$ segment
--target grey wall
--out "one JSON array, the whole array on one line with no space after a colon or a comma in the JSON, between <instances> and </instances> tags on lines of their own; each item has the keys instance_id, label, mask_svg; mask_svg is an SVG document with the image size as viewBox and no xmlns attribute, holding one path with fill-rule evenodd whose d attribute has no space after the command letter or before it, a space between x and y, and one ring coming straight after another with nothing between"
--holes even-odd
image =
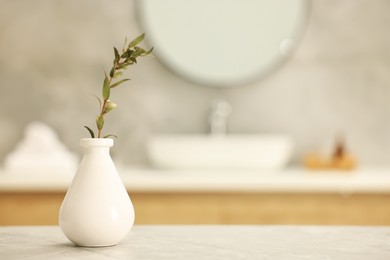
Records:
<instances>
[{"instance_id":1,"label":"grey wall","mask_svg":"<svg viewBox=\"0 0 390 260\"><path fill-rule=\"evenodd\" d=\"M115 158L126 163L147 163L144 146L145 138L154 133L208 133L207 117L210 101L215 97L225 98L233 105L234 111L229 120L229 133L263 133L276 132L291 134L297 143L292 164L297 164L306 152L314 150L328 150L335 134L342 132L346 135L350 150L359 157L362 165L390 165L390 36L388 28L390 21L390 0L313 0L307 28L303 39L297 50L286 63L271 75L260 81L250 85L232 89L213 89L187 82L179 78L163 67L157 59L147 58L129 69L128 75L132 80L127 87L115 89L112 94L112 100L118 104L118 109L107 117L108 132L118 133L119 137L112 152ZM103 74L101 69L111 64L113 44L121 48L125 36L132 38L143 32L137 21L133 1L118 0L114 1L94 0L74 1L28 0L11 1L1 0L0 7L0 161L22 137L24 127L32 120L43 121L55 129L64 143L74 151L80 152L78 145L79 139L88 135L82 126L86 124L93 126L98 106L91 93L100 95Z\"/></svg>"}]
</instances>

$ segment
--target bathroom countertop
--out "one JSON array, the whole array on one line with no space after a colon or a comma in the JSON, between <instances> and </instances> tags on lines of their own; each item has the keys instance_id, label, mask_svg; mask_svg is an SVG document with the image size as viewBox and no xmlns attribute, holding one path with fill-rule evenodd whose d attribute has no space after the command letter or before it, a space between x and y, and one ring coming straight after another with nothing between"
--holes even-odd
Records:
<instances>
[{"instance_id":1,"label":"bathroom countertop","mask_svg":"<svg viewBox=\"0 0 390 260\"><path fill-rule=\"evenodd\" d=\"M362 169L350 172L336 171L309 171L301 169L287 169L279 172L259 171L203 171L199 170L185 171L165 171L152 169L134 168L118 168L126 188L132 192L301 192L322 193L326 192L346 194L357 193L390 193L390 169ZM44 173L10 173L0 170L0 192L18 192L33 191L62 192L67 190L72 178L72 174L60 174L53 171Z\"/></svg>"},{"instance_id":2,"label":"bathroom countertop","mask_svg":"<svg viewBox=\"0 0 390 260\"><path fill-rule=\"evenodd\" d=\"M225 259L331 259L335 260L340 259L390 259L390 227L360 227L330 226L324 227L314 226L188 226L135 226L124 240L116 246L97 248L86 248L73 246L62 233L59 226L12 227L0 227L0 259L37 259L41 260L52 259L92 259L96 260L107 259L157 259L161 260L166 259L172 260L177 259Z\"/></svg>"}]
</instances>

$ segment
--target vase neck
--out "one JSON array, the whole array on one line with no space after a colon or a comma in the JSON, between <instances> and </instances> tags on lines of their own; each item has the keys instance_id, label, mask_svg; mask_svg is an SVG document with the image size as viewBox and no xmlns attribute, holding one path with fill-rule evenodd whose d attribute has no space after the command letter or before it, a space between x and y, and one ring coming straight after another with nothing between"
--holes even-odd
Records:
<instances>
[{"instance_id":1,"label":"vase neck","mask_svg":"<svg viewBox=\"0 0 390 260\"><path fill-rule=\"evenodd\" d=\"M109 154L110 149L113 145L113 139L105 138L85 138L80 140L80 144L84 149L84 154L91 154L104 155Z\"/></svg>"},{"instance_id":2,"label":"vase neck","mask_svg":"<svg viewBox=\"0 0 390 260\"><path fill-rule=\"evenodd\" d=\"M84 148L84 155L109 155L109 151L110 151L109 147L91 147L89 148Z\"/></svg>"}]
</instances>

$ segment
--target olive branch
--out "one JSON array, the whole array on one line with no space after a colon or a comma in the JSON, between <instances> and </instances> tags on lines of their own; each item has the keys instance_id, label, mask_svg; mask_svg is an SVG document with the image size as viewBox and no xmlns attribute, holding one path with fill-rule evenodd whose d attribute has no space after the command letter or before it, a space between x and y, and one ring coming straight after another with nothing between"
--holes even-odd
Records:
<instances>
[{"instance_id":1,"label":"olive branch","mask_svg":"<svg viewBox=\"0 0 390 260\"><path fill-rule=\"evenodd\" d=\"M132 65L137 64L137 58L147 56L152 52L153 48L147 51L137 45L143 41L145 34L143 34L132 40L127 46L127 38L125 41L124 46L121 53L114 47L114 55L113 65L108 75L104 70L104 78L102 90L102 99L95 95L94 95L99 103L99 108L100 114L96 116L97 138L101 138L102 130L104 126L105 120L105 115L118 106L109 99L112 89L117 87L123 83L131 79L126 78L118 80L123 74L123 70L126 70L128 66ZM93 130L88 126L84 126L88 131L93 139L95 138L95 134ZM103 138L116 137L116 135L110 134L103 136ZM117 78L116 82L113 81Z\"/></svg>"}]
</instances>

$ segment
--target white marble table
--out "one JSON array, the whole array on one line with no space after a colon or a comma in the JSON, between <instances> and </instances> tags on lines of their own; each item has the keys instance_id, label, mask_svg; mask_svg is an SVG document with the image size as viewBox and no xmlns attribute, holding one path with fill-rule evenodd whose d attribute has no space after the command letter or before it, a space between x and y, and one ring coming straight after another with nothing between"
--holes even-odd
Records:
<instances>
[{"instance_id":1,"label":"white marble table","mask_svg":"<svg viewBox=\"0 0 390 260\"><path fill-rule=\"evenodd\" d=\"M0 259L37 259L41 260L52 259L91 259L95 260L106 259L155 259L159 260L210 259L279 259L355 259L390 259L390 227L341 227L297 226L135 226L125 240L116 246L100 248L88 248L76 247L68 241L57 226L37 226L33 227L0 227Z\"/></svg>"}]
</instances>

